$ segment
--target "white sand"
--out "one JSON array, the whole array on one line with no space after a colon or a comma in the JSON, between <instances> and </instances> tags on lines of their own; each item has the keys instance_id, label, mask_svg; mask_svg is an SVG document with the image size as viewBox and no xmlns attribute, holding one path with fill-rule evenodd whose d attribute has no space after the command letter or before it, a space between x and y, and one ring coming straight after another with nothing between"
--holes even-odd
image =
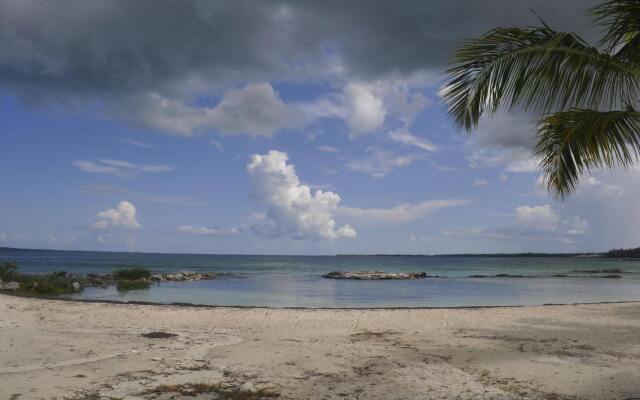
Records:
<instances>
[{"instance_id":1,"label":"white sand","mask_svg":"<svg viewBox=\"0 0 640 400\"><path fill-rule=\"evenodd\" d=\"M71 398L85 392L113 398L155 398L142 393L163 384L199 383L253 386L289 399L575 399L620 399L640 397L640 303L473 309L347 310L281 310L102 304L38 300L0 295L0 400L21 393L20 399ZM145 339L139 334L151 331L164 331L179 334L174 339ZM165 399L176 395L168 393L157 397ZM215 398L204 394L197 398Z\"/></svg>"}]
</instances>

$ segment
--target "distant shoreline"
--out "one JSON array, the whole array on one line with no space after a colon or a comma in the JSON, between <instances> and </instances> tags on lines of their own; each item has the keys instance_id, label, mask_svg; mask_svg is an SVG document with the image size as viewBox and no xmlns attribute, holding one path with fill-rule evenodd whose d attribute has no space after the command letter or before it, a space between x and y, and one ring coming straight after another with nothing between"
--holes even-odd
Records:
<instances>
[{"instance_id":1,"label":"distant shoreline","mask_svg":"<svg viewBox=\"0 0 640 400\"><path fill-rule=\"evenodd\" d=\"M250 256L262 257L260 256L273 257L558 257L562 258L579 257L603 257L607 252L589 252L567 253L538 253L532 252L510 253L463 253L457 254L453 253L445 254L398 254L388 253L360 254L300 254L258 254L210 253L177 253L155 252L133 251L84 250L73 250L51 249L29 248L0 247L0 252L5 251L9 251L24 252L28 251L45 252L73 252L96 253L114 253L158 255L184 255L197 256L201 255L212 256L228 256L235 257Z\"/></svg>"},{"instance_id":2,"label":"distant shoreline","mask_svg":"<svg viewBox=\"0 0 640 400\"><path fill-rule=\"evenodd\" d=\"M336 254L336 256L343 257L495 257L546 257L564 258L581 257L585 257L602 258L605 253L540 253L527 252L523 253L462 253L458 254L454 253L448 254Z\"/></svg>"}]
</instances>

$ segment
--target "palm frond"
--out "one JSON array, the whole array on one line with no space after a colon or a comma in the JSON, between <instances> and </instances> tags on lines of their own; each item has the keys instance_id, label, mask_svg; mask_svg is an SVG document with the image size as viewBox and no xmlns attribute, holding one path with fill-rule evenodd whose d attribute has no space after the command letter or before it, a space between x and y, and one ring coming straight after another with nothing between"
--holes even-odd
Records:
<instances>
[{"instance_id":1,"label":"palm frond","mask_svg":"<svg viewBox=\"0 0 640 400\"><path fill-rule=\"evenodd\" d=\"M637 37L640 33L640 2L637 0L608 0L590 10L596 23L605 28L606 32L601 42L612 49L625 44Z\"/></svg>"},{"instance_id":2,"label":"palm frond","mask_svg":"<svg viewBox=\"0 0 640 400\"><path fill-rule=\"evenodd\" d=\"M636 0L613 0L606 1L590 10L594 18L595 23L601 26L605 29L605 34L601 41L609 53L614 54L617 59L628 65L632 64L636 66L640 65L640 2Z\"/></svg>"},{"instance_id":3,"label":"palm frond","mask_svg":"<svg viewBox=\"0 0 640 400\"><path fill-rule=\"evenodd\" d=\"M511 108L518 106L526 110L545 112L566 110L575 107L591 108L608 107L617 107L636 98L640 84L640 71L629 67L613 56L599 51L574 34L557 32L547 27L535 28L496 28L476 40L467 41L455 54L453 66L447 71L448 81L443 94L449 113L456 121L468 130L476 126L481 115L486 112L492 113L503 107Z\"/></svg>"},{"instance_id":4,"label":"palm frond","mask_svg":"<svg viewBox=\"0 0 640 400\"><path fill-rule=\"evenodd\" d=\"M629 167L637 161L640 154L640 113L631 108L619 111L600 111L580 109L574 109L549 115L540 122L535 153L542 168L549 190L562 199L574 191L581 174L595 168L613 168L617 166Z\"/></svg>"}]
</instances>

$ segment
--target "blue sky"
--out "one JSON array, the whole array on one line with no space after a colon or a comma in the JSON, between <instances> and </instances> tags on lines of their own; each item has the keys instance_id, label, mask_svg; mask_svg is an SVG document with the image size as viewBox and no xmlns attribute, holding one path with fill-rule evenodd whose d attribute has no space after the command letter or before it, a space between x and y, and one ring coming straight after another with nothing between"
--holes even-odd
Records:
<instances>
[{"instance_id":1,"label":"blue sky","mask_svg":"<svg viewBox=\"0 0 640 400\"><path fill-rule=\"evenodd\" d=\"M477 130L469 135L453 125L439 96L447 53L464 37L476 35L497 24L533 24L528 7L504 6L500 14L456 15L475 21L443 42L448 17L456 13L449 6L419 3L386 17L385 4L372 2L356 24L348 21L356 7L314 9L318 4L277 2L228 4L202 8L200 3L165 4L133 28L128 26L119 34L105 27L114 21L139 19L139 10L125 2L112 2L106 10L91 2L78 3L72 11L42 10L33 3L0 2L0 31L12 33L0 46L0 246L43 248L179 252L277 254L505 252L524 251L586 251L638 245L640 237L635 201L639 187L638 171L597 172L584 178L575 195L564 202L554 201L539 182L537 168L531 154L535 117L505 111L481 121ZM589 1L562 5L539 0L530 4L556 18L558 23L590 35L583 13ZM204 44L201 30L227 28L211 43ZM437 15L444 16L425 28L420 22ZM171 26L180 33L156 41ZM390 23L377 30L370 30L381 19ZM404 16L405 30L392 20ZM309 21L310 13L321 14Z\"/></svg>"}]
</instances>

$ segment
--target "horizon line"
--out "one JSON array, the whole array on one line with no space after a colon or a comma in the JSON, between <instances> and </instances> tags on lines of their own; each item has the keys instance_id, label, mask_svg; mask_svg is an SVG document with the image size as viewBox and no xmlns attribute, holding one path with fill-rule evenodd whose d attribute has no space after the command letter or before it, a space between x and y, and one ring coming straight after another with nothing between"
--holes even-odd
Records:
<instances>
[{"instance_id":1,"label":"horizon line","mask_svg":"<svg viewBox=\"0 0 640 400\"><path fill-rule=\"evenodd\" d=\"M177 255L196 255L219 256L261 256L284 257L395 257L427 257L482 256L484 257L497 256L503 257L508 256L560 256L601 255L608 251L568 252L541 252L525 251L521 252L475 253L450 253L430 254L426 253L422 254L418 253L347 253L323 254L271 254L249 253L240 254L238 253L194 253L147 251L135 251L127 250L123 251L113 250L90 250L58 249L36 248L26 248L4 246L0 246L0 250L35 251L81 252L104 253L154 254Z\"/></svg>"}]
</instances>

